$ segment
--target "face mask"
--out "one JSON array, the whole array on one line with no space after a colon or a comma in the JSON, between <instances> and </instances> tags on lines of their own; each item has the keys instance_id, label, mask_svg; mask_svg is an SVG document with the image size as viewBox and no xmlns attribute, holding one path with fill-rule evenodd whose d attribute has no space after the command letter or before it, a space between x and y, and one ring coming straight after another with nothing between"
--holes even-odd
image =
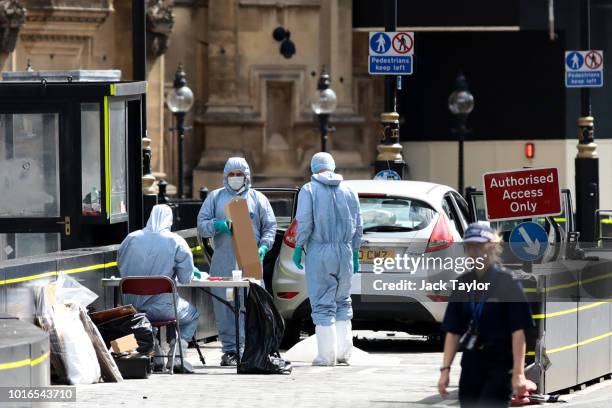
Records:
<instances>
[{"instance_id":1,"label":"face mask","mask_svg":"<svg viewBox=\"0 0 612 408\"><path fill-rule=\"evenodd\" d=\"M245 177L243 176L239 176L235 177L228 177L228 184L230 188L236 191L240 190L244 185L245 181Z\"/></svg>"}]
</instances>

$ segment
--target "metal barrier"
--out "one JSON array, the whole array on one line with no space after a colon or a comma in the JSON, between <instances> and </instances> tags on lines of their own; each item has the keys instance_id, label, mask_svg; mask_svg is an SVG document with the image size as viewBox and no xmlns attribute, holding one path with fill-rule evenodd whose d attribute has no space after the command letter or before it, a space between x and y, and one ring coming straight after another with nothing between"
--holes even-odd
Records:
<instances>
[{"instance_id":1,"label":"metal barrier","mask_svg":"<svg viewBox=\"0 0 612 408\"><path fill-rule=\"evenodd\" d=\"M119 275L116 260L117 245L102 247L86 248L64 251L31 257L22 258L0 262L0 312L20 319L27 322L33 323L35 314L35 297L37 288L55 280L60 272L66 273L93 291L100 297L90 305L93 310L104 310L114 306L114 297L113 288L102 288L100 279ZM197 307L200 313L200 319L196 335L198 339L211 337L217 335L211 299L194 289L180 288L179 292L182 297L191 302ZM177 232L188 242L194 253L194 260L198 266L205 270L206 266L197 242L195 229Z\"/></svg>"},{"instance_id":2,"label":"metal barrier","mask_svg":"<svg viewBox=\"0 0 612 408\"><path fill-rule=\"evenodd\" d=\"M546 357L551 361L548 369L542 371L538 380L540 392L550 393L569 388L608 375L612 372L612 305L611 301L612 287L612 253L601 252L599 260L562 260L548 264L534 266L533 274L537 281L537 288L526 288L528 295L540 297L540 311L534 310L534 318L538 326L538 339L543 343L541 348L529 346L528 356L542 362Z\"/></svg>"},{"instance_id":3,"label":"metal barrier","mask_svg":"<svg viewBox=\"0 0 612 408\"><path fill-rule=\"evenodd\" d=\"M46 332L31 324L0 313L0 349L0 387L37 387L50 385L49 337Z\"/></svg>"}]
</instances>

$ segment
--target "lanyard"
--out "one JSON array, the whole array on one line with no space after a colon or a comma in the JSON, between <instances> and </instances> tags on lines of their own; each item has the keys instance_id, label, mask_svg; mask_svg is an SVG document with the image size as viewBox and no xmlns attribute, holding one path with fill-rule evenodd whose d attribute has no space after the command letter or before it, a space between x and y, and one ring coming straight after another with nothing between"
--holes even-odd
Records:
<instances>
[{"instance_id":1,"label":"lanyard","mask_svg":"<svg viewBox=\"0 0 612 408\"><path fill-rule=\"evenodd\" d=\"M477 327L484 308L484 304L486 300L484 296L483 297L477 304L472 300L470 301L472 314L472 318L473 324Z\"/></svg>"},{"instance_id":2,"label":"lanyard","mask_svg":"<svg viewBox=\"0 0 612 408\"><path fill-rule=\"evenodd\" d=\"M472 321L476 329L480 320L484 307L485 303L488 297L488 293L484 293L478 303L475 302L474 296L471 296L470 303L472 315ZM495 274L494 278L496 277L496 270L495 265L491 265L490 275ZM493 283L495 279L490 279L490 282ZM494 285L490 285L490 291Z\"/></svg>"}]
</instances>

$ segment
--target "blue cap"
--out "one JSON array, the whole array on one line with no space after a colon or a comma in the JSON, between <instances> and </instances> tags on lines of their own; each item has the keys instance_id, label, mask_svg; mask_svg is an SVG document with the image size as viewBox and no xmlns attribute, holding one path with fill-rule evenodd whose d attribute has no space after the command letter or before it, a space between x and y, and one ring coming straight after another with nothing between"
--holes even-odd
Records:
<instances>
[{"instance_id":1,"label":"blue cap","mask_svg":"<svg viewBox=\"0 0 612 408\"><path fill-rule=\"evenodd\" d=\"M487 225L483 223L471 223L465 232L463 239L463 242L470 242L485 243L494 241L497 237L497 233L494 229Z\"/></svg>"}]
</instances>

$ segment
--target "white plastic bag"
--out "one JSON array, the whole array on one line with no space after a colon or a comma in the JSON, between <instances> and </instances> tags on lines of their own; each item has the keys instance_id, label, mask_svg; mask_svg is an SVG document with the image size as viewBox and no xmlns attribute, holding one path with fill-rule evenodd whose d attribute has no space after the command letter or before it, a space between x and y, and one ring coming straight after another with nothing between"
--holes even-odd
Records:
<instances>
[{"instance_id":1,"label":"white plastic bag","mask_svg":"<svg viewBox=\"0 0 612 408\"><path fill-rule=\"evenodd\" d=\"M55 283L56 287L56 291L55 294L57 303L70 304L75 304L84 309L98 298L97 294L81 284L75 279L64 273L60 273Z\"/></svg>"},{"instance_id":2,"label":"white plastic bag","mask_svg":"<svg viewBox=\"0 0 612 408\"><path fill-rule=\"evenodd\" d=\"M72 304L65 305L61 304L57 304L53 306L54 316L54 327L62 344L62 352L61 357L65 366L67 377L70 384L89 384L98 382L101 376L101 372L96 353L91 341L82 324L79 314L79 306Z\"/></svg>"},{"instance_id":3,"label":"white plastic bag","mask_svg":"<svg viewBox=\"0 0 612 408\"><path fill-rule=\"evenodd\" d=\"M101 370L94 347L79 317L79 310L84 309L99 296L72 278L64 274L60 274L57 280L40 288L37 297L37 320L40 326L50 334L51 361L56 380L63 383L67 382L71 384L91 384L99 381L101 374Z\"/></svg>"}]
</instances>

